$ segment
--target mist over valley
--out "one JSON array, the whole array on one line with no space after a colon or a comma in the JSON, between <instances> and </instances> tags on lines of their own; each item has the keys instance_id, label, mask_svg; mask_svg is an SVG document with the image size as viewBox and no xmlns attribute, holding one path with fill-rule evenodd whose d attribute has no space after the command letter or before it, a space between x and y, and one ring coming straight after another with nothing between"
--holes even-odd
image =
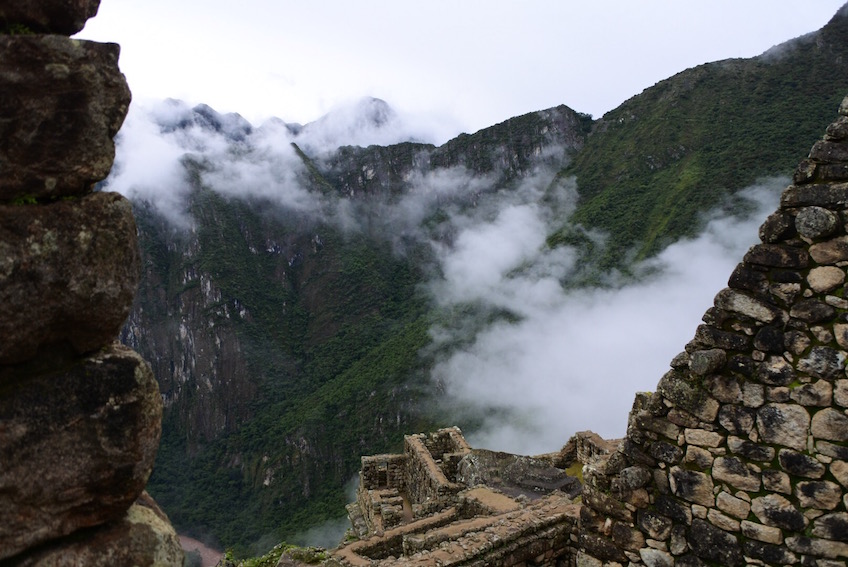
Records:
<instances>
[{"instance_id":1,"label":"mist over valley","mask_svg":"<svg viewBox=\"0 0 848 567\"><path fill-rule=\"evenodd\" d=\"M183 533L252 554L343 515L347 484L359 468L359 456L397 450L403 435L456 424L475 446L527 455L557 451L574 432L589 429L609 438L622 436L635 392L651 390L688 339L788 183L794 166L821 132L848 89L848 17L841 11L824 29L760 58L713 63L680 72L597 119L563 105L526 114L435 146L439 134L380 100L368 97L302 126L274 119L255 125L236 115L171 100L133 107L118 137L115 167L102 188L131 198L137 218L143 265L142 285L121 339L151 362L165 402L163 442L149 489Z\"/></svg>"}]
</instances>

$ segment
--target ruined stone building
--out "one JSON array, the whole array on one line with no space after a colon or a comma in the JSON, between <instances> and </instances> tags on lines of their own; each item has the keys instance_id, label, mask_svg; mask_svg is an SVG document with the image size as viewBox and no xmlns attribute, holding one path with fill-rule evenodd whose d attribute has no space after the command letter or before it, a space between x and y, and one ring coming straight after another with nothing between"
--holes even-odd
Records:
<instances>
[{"instance_id":1,"label":"ruined stone building","mask_svg":"<svg viewBox=\"0 0 848 567\"><path fill-rule=\"evenodd\" d=\"M848 384L845 371L848 346L848 297L845 292L848 245L848 97L839 107L839 116L799 166L776 211L761 225L761 243L749 249L682 352L674 358L654 393L637 393L624 439L609 443L589 433L577 434L559 454L530 458L471 450L457 429L407 437L404 454L363 457L357 501L348 508L359 539L335 549L331 561L340 565L501 566L619 566L676 567L763 565L845 566L848 562ZM564 470L576 462L582 465L582 492Z\"/></svg>"}]
</instances>

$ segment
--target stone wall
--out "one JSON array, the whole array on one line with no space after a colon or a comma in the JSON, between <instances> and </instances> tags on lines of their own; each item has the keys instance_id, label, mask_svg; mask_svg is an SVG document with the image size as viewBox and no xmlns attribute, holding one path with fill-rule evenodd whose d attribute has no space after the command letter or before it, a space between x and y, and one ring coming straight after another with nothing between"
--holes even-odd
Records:
<instances>
[{"instance_id":1,"label":"stone wall","mask_svg":"<svg viewBox=\"0 0 848 567\"><path fill-rule=\"evenodd\" d=\"M405 477L406 492L412 506L413 514L417 517L435 512L453 503L453 495L457 494L463 487L449 479L441 467L441 461L437 461L428 449L426 443L429 437L418 434L404 437L404 451L407 456L407 465ZM430 436L439 435L438 431Z\"/></svg>"},{"instance_id":2,"label":"stone wall","mask_svg":"<svg viewBox=\"0 0 848 567\"><path fill-rule=\"evenodd\" d=\"M366 456L361 458L360 485L368 490L390 488L403 490L405 486L406 463L407 459L406 455L388 454L386 455Z\"/></svg>"},{"instance_id":3,"label":"stone wall","mask_svg":"<svg viewBox=\"0 0 848 567\"><path fill-rule=\"evenodd\" d=\"M762 564L767 565L844 566L848 557L848 384L845 373L848 344L848 296L845 292L848 244L848 97L839 108L840 116L797 169L793 184L783 193L780 207L760 228L761 243L751 248L730 277L728 287L720 292L684 351L676 357L653 395L638 395L629 419L627 435L614 452L586 467L578 566L618 565L677 566Z\"/></svg>"},{"instance_id":4,"label":"stone wall","mask_svg":"<svg viewBox=\"0 0 848 567\"><path fill-rule=\"evenodd\" d=\"M130 310L139 275L136 229L129 202L117 194L93 192L93 185L108 175L114 156L113 138L124 121L131 95L118 66L119 46L70 39L98 9L99 0L0 2L0 504L4 518L0 525L0 560L5 565L182 565L182 554L175 532L161 510L143 491L153 466L160 436L162 406L157 384L146 362L134 352L114 342Z\"/></svg>"}]
</instances>

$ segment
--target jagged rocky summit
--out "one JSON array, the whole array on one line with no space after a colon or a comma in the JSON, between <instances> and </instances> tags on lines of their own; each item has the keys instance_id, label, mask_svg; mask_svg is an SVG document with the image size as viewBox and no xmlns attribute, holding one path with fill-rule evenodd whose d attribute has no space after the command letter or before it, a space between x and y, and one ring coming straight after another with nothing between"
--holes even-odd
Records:
<instances>
[{"instance_id":1,"label":"jagged rocky summit","mask_svg":"<svg viewBox=\"0 0 848 567\"><path fill-rule=\"evenodd\" d=\"M624 440L608 443L590 433L577 434L559 454L541 457L542 468L526 469L521 478L536 483L536 498L523 497L504 480L520 458L501 454L481 460L455 429L406 438L404 454L363 457L357 501L348 508L358 539L332 551L326 565L458 565L605 567L681 567L763 565L845 566L848 559L848 302L845 291L848 240L848 97L844 98L836 120L795 172L794 183L783 192L780 207L760 228L761 243L752 247L731 275L727 288L719 292L684 351L674 358L654 393L637 393ZM582 504L544 482L575 463L582 464Z\"/></svg>"},{"instance_id":2,"label":"jagged rocky summit","mask_svg":"<svg viewBox=\"0 0 848 567\"><path fill-rule=\"evenodd\" d=\"M148 364L136 353L114 341L129 312L140 274L136 230L130 203L118 194L93 192L93 185L107 176L114 158L113 138L123 122L130 100L130 92L118 67L119 46L70 39L98 9L98 0L43 0L27 3L0 1L0 217L0 506L4 513L0 528L0 562L6 565L182 565L182 552L172 526L144 490L153 465L161 432L162 405L158 387Z\"/></svg>"}]
</instances>

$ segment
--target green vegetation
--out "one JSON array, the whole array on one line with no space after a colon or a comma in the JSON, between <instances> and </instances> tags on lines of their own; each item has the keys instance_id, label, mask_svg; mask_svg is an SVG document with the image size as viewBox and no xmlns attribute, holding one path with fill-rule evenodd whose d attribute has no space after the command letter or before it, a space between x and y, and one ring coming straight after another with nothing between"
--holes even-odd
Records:
<instances>
[{"instance_id":1,"label":"green vegetation","mask_svg":"<svg viewBox=\"0 0 848 567\"><path fill-rule=\"evenodd\" d=\"M176 231L151 210L137 206L145 279L138 296L149 331L137 348L154 363L167 404L161 448L149 487L181 532L197 536L212 535L239 557L260 553L281 540L294 541L304 529L341 516L348 499L344 487L357 473L361 455L399 450L403 435L445 425L429 397L436 386L427 382L433 356L429 331L434 325L456 330L516 319L515 315L471 304L436 311L419 289L430 276L424 249L397 254L389 237L377 234L379 207L370 212L364 229L346 233L332 224L287 211L258 199L224 197L201 184L204 163L185 162L193 188L188 207L196 224L191 231ZM597 285L610 267L626 273L629 262L650 256L672 241L700 230L701 215L763 176L788 175L830 121L848 88L848 19L832 24L817 41L804 41L777 58L728 61L699 66L660 83L598 120L560 108L514 118L472 135L462 135L439 148L411 142L388 147L344 148L325 160L314 160L295 147L306 168L301 182L328 199L352 195L365 212L379 198L392 199L409 188L404 174L421 161L431 168L461 166L476 174L497 173L492 190L507 192L533 169L534 157L553 131L568 132L579 152L562 152L551 159L570 161L558 181L576 175L580 199L573 220L548 236L547 246L574 246L578 253L578 285ZM222 353L215 369L178 370L194 349L216 344ZM448 208L439 208L426 214L423 228L436 235L447 224ZM230 380L225 384L206 384L213 379ZM476 206L470 195L461 206ZM467 416L471 426L479 416Z\"/></svg>"},{"instance_id":2,"label":"green vegetation","mask_svg":"<svg viewBox=\"0 0 848 567\"><path fill-rule=\"evenodd\" d=\"M808 38L784 49L782 55L711 63L690 69L661 82L602 117L585 147L560 175L577 177L580 200L574 221L608 232L610 239L602 260L602 267L621 266L625 258L641 259L653 254L682 235L693 236L701 227L699 215L722 202L726 197L766 176L789 175L815 140L819 139L848 89L848 22L843 18L833 22L815 39Z\"/></svg>"},{"instance_id":3,"label":"green vegetation","mask_svg":"<svg viewBox=\"0 0 848 567\"><path fill-rule=\"evenodd\" d=\"M39 203L36 197L32 195L26 194L14 198L10 203L15 206L30 205L34 205Z\"/></svg>"},{"instance_id":4,"label":"green vegetation","mask_svg":"<svg viewBox=\"0 0 848 567\"><path fill-rule=\"evenodd\" d=\"M0 28L0 35L31 35L35 33L30 27L24 24L18 23L4 23Z\"/></svg>"},{"instance_id":5,"label":"green vegetation","mask_svg":"<svg viewBox=\"0 0 848 567\"><path fill-rule=\"evenodd\" d=\"M416 288L423 277L413 260L393 255L389 243L376 241L364 235L343 235L331 226L304 222L266 203L229 199L198 185L191 196L191 211L197 222L194 245L178 240L189 235L171 231L149 211L137 208L144 264L166 282L164 306L155 279L139 292L148 310L157 310L161 326L171 325L167 305L206 304L200 277L184 282L184 273L206 274L221 293L201 314L200 325L232 329L248 364L250 386L243 391L221 392L217 401L202 397L200 383L181 385L183 411L166 411L162 443L149 488L182 532L199 535L211 532L239 556L260 552L265 545L295 536L306 527L340 517L348 500L343 488L357 473L361 454L399 449L403 434L431 429L437 424L418 410L426 392L410 385L410 376L425 375L427 362L419 353L429 342L428 306ZM191 406L216 402L228 406L225 431L203 431L191 418ZM203 165L193 163L196 184ZM250 316L235 316L236 304ZM281 250L269 253L272 239ZM183 250L197 246L191 255Z\"/></svg>"}]
</instances>

